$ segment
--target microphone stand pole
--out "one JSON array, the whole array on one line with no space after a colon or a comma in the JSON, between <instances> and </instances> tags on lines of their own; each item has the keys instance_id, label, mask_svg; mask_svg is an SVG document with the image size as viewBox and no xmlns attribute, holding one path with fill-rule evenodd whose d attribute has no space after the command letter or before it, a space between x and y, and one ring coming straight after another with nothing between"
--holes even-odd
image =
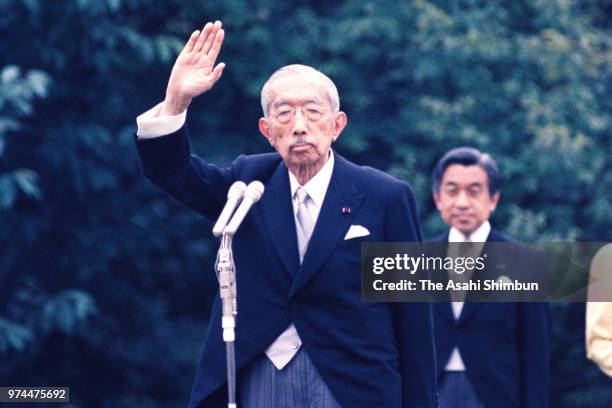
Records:
<instances>
[{"instance_id":1,"label":"microphone stand pole","mask_svg":"<svg viewBox=\"0 0 612 408\"><path fill-rule=\"evenodd\" d=\"M220 287L220 297L222 304L222 318L223 340L226 346L227 381L228 385L228 408L236 408L236 376L234 346L237 309L237 298L235 266L232 253L232 243L233 237L252 205L260 199L264 191L264 185L258 181L251 181L244 191L244 197L226 227L222 225L227 222L229 217L223 216L223 212L212 232L217 236L222 229L221 244L217 255L216 266L217 275ZM238 183L237 190L242 190L244 182L238 182L233 184L230 190ZM235 195L228 193L228 200Z\"/></svg>"},{"instance_id":2,"label":"microphone stand pole","mask_svg":"<svg viewBox=\"0 0 612 408\"><path fill-rule=\"evenodd\" d=\"M236 408L236 379L234 345L237 309L237 300L235 267L232 252L232 244L233 234L229 234L224 232L222 236L220 247L217 254L216 268L220 289L220 297L222 304L222 319L223 339L226 345L226 360L228 392L228 408Z\"/></svg>"}]
</instances>

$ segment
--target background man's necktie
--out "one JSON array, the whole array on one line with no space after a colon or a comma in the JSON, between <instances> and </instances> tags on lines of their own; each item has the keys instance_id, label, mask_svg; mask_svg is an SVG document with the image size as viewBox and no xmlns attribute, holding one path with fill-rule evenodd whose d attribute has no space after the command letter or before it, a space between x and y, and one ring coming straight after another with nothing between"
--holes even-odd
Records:
<instances>
[{"instance_id":1,"label":"background man's necktie","mask_svg":"<svg viewBox=\"0 0 612 408\"><path fill-rule=\"evenodd\" d=\"M479 249L477 245L468 239L467 239L462 243L453 243L456 247L457 257L463 258L467 257L474 258L478 256ZM465 284L469 283L473 274L473 269L466 269L463 273L459 274L452 272L452 279L457 283ZM464 302L466 297L467 292L463 290L450 290L451 300L454 302ZM463 305L460 307L453 308L455 316L457 319Z\"/></svg>"}]
</instances>

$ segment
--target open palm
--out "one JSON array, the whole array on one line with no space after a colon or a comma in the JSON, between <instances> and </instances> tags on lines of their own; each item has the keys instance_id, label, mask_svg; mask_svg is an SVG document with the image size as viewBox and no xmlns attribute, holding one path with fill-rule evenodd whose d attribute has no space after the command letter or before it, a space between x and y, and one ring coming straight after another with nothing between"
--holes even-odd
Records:
<instances>
[{"instance_id":1,"label":"open palm","mask_svg":"<svg viewBox=\"0 0 612 408\"><path fill-rule=\"evenodd\" d=\"M216 60L219 54L224 37L224 31L221 27L221 22L207 23L201 31L194 31L175 63L171 73L166 94L166 98L170 100L181 109L185 108L190 103L191 99L211 89L221 75L225 64L221 63L215 66Z\"/></svg>"}]
</instances>

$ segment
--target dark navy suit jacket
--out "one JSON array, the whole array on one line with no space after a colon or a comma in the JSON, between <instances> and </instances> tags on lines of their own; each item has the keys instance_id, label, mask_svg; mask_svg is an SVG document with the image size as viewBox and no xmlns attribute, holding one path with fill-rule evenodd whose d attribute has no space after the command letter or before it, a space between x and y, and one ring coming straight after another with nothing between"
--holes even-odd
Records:
<instances>
[{"instance_id":1,"label":"dark navy suit jacket","mask_svg":"<svg viewBox=\"0 0 612 408\"><path fill-rule=\"evenodd\" d=\"M428 302L403 304L369 303L361 300L360 267L360 243L368 241L419 241L421 237L417 219L414 197L408 185L374 169L356 166L336 154L332 177L302 265L299 261L288 171L280 156L275 153L238 157L228 168L220 168L191 155L185 127L176 133L158 138L136 141L145 176L184 205L212 220L217 218L224 204L229 186L238 179L248 183L258 179L267 186L263 197L251 210L234 238L233 249L237 273L238 313L236 347L236 363L238 371L261 354L291 323L295 325L306 351L339 403L345 407L436 407L436 375L431 306ZM220 325L220 302L217 296L191 396L190 407L221 407L227 404L225 354ZM351 225L361 225L369 230L370 236L347 240L343 239Z\"/></svg>"},{"instance_id":2,"label":"dark navy suit jacket","mask_svg":"<svg viewBox=\"0 0 612 408\"><path fill-rule=\"evenodd\" d=\"M458 347L469 378L479 398L485 407L502 408L508 407L541 408L548 408L549 392L549 361L550 321L547 303L525 302L470 302L468 298L457 321L454 317L450 302L439 302L434 305L434 325L438 370L441 375L454 347ZM535 261L532 252L516 257L516 262L512 267L520 275L521 271L533 270L532 265L524 264ZM513 242L512 239L492 229L486 242ZM433 240L433 242L448 242L448 233ZM510 249L516 252L518 244Z\"/></svg>"}]
</instances>

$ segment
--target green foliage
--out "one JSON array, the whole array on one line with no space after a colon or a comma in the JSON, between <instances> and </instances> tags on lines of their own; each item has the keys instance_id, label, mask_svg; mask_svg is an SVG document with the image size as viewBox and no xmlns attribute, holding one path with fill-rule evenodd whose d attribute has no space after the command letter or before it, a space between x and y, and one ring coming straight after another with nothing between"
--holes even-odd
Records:
<instances>
[{"instance_id":1,"label":"green foliage","mask_svg":"<svg viewBox=\"0 0 612 408\"><path fill-rule=\"evenodd\" d=\"M16 324L0 318L0 353L6 353L11 349L22 350L26 347L27 343L31 341L33 337L32 332L22 325Z\"/></svg>"},{"instance_id":2,"label":"green foliage","mask_svg":"<svg viewBox=\"0 0 612 408\"><path fill-rule=\"evenodd\" d=\"M0 74L0 159L4 153L6 132L18 131L22 128L20 118L31 115L33 111L33 101L36 97L43 98L47 95L50 84L50 77L45 73L38 70L31 70L24 76L18 66L8 65L1 69ZM29 169L22 168L7 172L0 172L0 209L7 209L12 207L19 191L23 192L26 196L36 199L41 199L41 193L37 185L37 174Z\"/></svg>"},{"instance_id":3,"label":"green foliage","mask_svg":"<svg viewBox=\"0 0 612 408\"><path fill-rule=\"evenodd\" d=\"M22 77L20 68L14 65L10 65L4 67L0 73L0 92L2 95L0 102L0 107L5 115L12 109L13 115L18 116L30 115L32 112L32 106L31 102L34 97L46 97L50 79L46 73L38 70L30 70L25 77ZM20 128L13 126L9 126L7 130L17 130Z\"/></svg>"},{"instance_id":4,"label":"green foliage","mask_svg":"<svg viewBox=\"0 0 612 408\"><path fill-rule=\"evenodd\" d=\"M501 229L523 240L609 240L612 228L611 113L610 85L612 41L607 2L579 0L539 1L345 1L333 3L271 0L208 2L138 0L0 1L0 295L0 384L71 384L74 406L184 406L205 332L210 302L216 287L211 268L216 244L211 237L209 223L169 200L142 179L133 146L134 117L161 100L172 62L190 32L208 20L223 19L227 34L220 60L227 63L223 78L211 92L195 101L188 116L194 149L216 163L227 164L238 154L268 151L269 147L258 134L259 90L269 75L281 65L299 62L319 67L336 81L349 125L336 148L355 162L380 168L410 182L418 196L425 237L431 237L444 230L430 198L430 174L437 159L451 147L470 144L494 155L505 177L501 201L493 222ZM554 304L553 406L589 407L610 405L609 383L584 357L583 306Z\"/></svg>"},{"instance_id":5,"label":"green foliage","mask_svg":"<svg viewBox=\"0 0 612 408\"><path fill-rule=\"evenodd\" d=\"M96 310L93 300L89 294L76 290L66 290L48 299L45 303L42 313L42 324L43 330L47 332L56 329L66 334L73 334L78 324L87 319L89 315L94 314Z\"/></svg>"}]
</instances>

